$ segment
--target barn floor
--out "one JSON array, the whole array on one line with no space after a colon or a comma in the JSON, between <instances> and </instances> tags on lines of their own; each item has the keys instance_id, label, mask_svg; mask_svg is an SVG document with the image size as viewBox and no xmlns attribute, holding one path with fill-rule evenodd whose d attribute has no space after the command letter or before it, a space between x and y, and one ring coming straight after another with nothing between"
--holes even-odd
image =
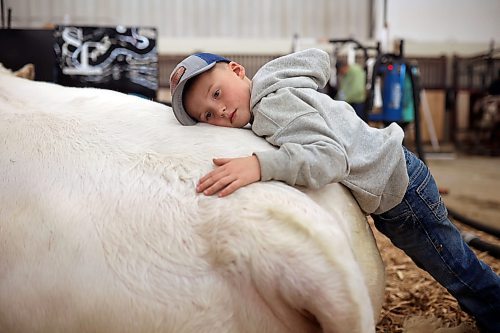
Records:
<instances>
[{"instance_id":1,"label":"barn floor","mask_svg":"<svg viewBox=\"0 0 500 333\"><path fill-rule=\"evenodd\" d=\"M377 332L404 332L403 323L408 317L413 316L435 317L441 320L441 327L454 327L462 324L463 332L477 332L473 319L461 310L453 297L443 288L435 282L429 274L421 270L401 251L397 249L382 235L376 230L370 221L373 230L386 267L386 291L385 302L377 327ZM487 225L500 229L500 158L494 158L449 154L443 155L427 155L427 162L438 183L440 190L444 191L443 197L448 207L462 215L478 220ZM494 236L473 229L457 221L453 220L461 231L473 232L482 239L489 242L500 246L500 240ZM492 267L495 272L500 273L500 260L483 252L474 250L480 258Z\"/></svg>"}]
</instances>

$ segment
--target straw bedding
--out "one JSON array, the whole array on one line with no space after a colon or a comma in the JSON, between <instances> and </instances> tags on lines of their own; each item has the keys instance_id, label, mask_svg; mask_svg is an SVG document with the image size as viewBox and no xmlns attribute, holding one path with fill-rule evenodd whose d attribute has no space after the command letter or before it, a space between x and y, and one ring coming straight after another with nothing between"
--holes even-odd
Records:
<instances>
[{"instance_id":1,"label":"straw bedding","mask_svg":"<svg viewBox=\"0 0 500 333\"><path fill-rule=\"evenodd\" d=\"M377 332L405 332L404 325L406 319L415 316L422 316L426 318L437 318L441 327L454 327L462 324L462 332L477 332L473 318L461 310L456 300L426 272L420 269L400 250L393 246L387 238L376 230L371 219L369 220L386 267L386 283L385 302L377 326ZM495 237L468 227L456 221L453 221L461 231L473 232L483 240L498 244L499 240ZM474 250L476 254L496 272L500 273L500 261L486 253Z\"/></svg>"}]
</instances>

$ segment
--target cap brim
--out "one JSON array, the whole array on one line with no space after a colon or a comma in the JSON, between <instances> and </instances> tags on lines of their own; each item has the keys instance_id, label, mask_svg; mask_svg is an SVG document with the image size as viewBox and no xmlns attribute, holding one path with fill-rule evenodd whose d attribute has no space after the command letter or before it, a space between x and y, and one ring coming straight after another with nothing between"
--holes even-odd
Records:
<instances>
[{"instance_id":1,"label":"cap brim","mask_svg":"<svg viewBox=\"0 0 500 333\"><path fill-rule=\"evenodd\" d=\"M192 78L214 67L216 63L215 62L207 65L192 73L184 78L182 78L175 90L172 96L172 107L176 118L182 125L189 126L196 125L197 121L188 115L188 114L184 108L183 103L183 91L186 83Z\"/></svg>"},{"instance_id":2,"label":"cap brim","mask_svg":"<svg viewBox=\"0 0 500 333\"><path fill-rule=\"evenodd\" d=\"M195 125L197 122L192 118L188 115L183 106L182 98L182 94L185 84L188 81L186 80L178 84L172 98L172 106L173 112L176 118L182 125L189 126Z\"/></svg>"}]
</instances>

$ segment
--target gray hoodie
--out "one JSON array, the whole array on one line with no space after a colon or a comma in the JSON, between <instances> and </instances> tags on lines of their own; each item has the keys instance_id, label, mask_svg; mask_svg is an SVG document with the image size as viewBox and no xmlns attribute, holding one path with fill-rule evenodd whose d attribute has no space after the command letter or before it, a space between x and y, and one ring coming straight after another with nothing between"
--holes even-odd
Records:
<instances>
[{"instance_id":1,"label":"gray hoodie","mask_svg":"<svg viewBox=\"0 0 500 333\"><path fill-rule=\"evenodd\" d=\"M280 180L289 184L317 188L332 182L339 182L350 189L365 214L380 214L392 208L402 201L408 184L408 179L402 143L404 134L401 128L394 123L383 129L377 129L369 126L357 116L353 109L347 103L333 100L327 95L316 91L328 82L330 70L329 56L326 52L316 49L310 49L278 58L264 65L256 74L252 80L251 109L253 114L252 131L280 149L256 152L261 168L261 180Z\"/></svg>"}]
</instances>

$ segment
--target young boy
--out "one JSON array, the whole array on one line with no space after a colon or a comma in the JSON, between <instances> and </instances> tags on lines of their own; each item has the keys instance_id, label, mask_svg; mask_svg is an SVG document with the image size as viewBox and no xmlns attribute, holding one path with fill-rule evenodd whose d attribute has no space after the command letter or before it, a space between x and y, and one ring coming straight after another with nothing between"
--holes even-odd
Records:
<instances>
[{"instance_id":1,"label":"young boy","mask_svg":"<svg viewBox=\"0 0 500 333\"><path fill-rule=\"evenodd\" d=\"M360 119L347 103L334 100L316 90L328 82L330 63L327 53L315 48L280 57L264 65L251 80L245 75L245 68L241 65L216 55L204 53L189 56L176 66L171 76L172 104L175 116L182 125L193 125L200 122L229 127L243 127L250 123L253 131L279 149L253 153L253 156L214 159L215 169L199 180L196 190L208 196L217 193L222 197L230 194L239 188L257 181L280 180L289 184L317 188L332 182L339 182L349 188L364 212L372 215L377 228L410 256L418 266L427 271L457 299L464 310L474 316L479 327L485 332L500 332L500 277L480 261L463 241L459 232L447 218L447 213L433 178L422 161L402 146L404 131L395 123L383 129L372 128Z\"/></svg>"}]
</instances>

